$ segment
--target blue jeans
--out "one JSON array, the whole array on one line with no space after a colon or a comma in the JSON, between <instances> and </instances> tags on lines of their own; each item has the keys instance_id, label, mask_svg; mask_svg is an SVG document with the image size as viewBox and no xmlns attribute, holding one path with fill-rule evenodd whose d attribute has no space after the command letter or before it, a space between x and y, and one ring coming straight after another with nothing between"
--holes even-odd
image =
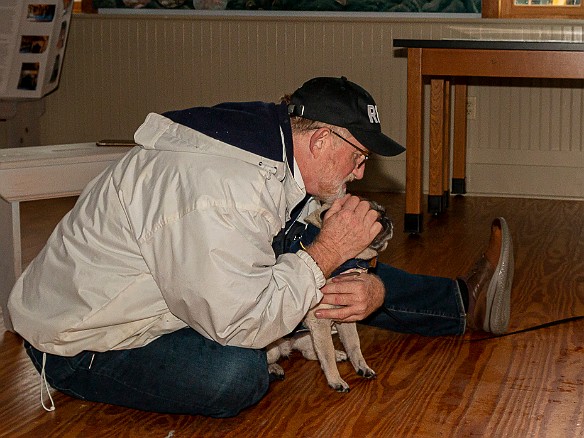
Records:
<instances>
[{"instance_id":1,"label":"blue jeans","mask_svg":"<svg viewBox=\"0 0 584 438\"><path fill-rule=\"evenodd\" d=\"M66 394L84 400L108 403L143 410L165 413L202 415L216 417L229 417L258 402L269 389L269 376L265 351L223 346L205 338L189 327L163 336L143 347L99 353L83 352L73 357L64 357L47 354L45 370L48 383L54 388ZM384 307L369 317L364 323L400 332L421 334L428 336L462 334L465 328L465 315L457 283L450 279L410 274L380 263L376 271L386 286L387 293ZM26 349L37 370L41 371L43 354L25 342Z\"/></svg>"},{"instance_id":2,"label":"blue jeans","mask_svg":"<svg viewBox=\"0 0 584 438\"><path fill-rule=\"evenodd\" d=\"M224 346L205 338L189 327L163 336L143 347L98 353L84 352L72 357L65 357L47 354L45 369L46 378L51 387L78 399L100 402L160 413L203 415L222 418L236 415L243 409L257 403L269 389L269 378L265 351ZM43 353L26 343L26 350L37 370L41 370Z\"/></svg>"},{"instance_id":3,"label":"blue jeans","mask_svg":"<svg viewBox=\"0 0 584 438\"><path fill-rule=\"evenodd\" d=\"M403 333L410 333L428 336L462 335L466 328L466 314L458 285L455 280L439 277L411 274L380 262L373 272L379 276L385 285L386 293L384 305L361 323Z\"/></svg>"}]
</instances>

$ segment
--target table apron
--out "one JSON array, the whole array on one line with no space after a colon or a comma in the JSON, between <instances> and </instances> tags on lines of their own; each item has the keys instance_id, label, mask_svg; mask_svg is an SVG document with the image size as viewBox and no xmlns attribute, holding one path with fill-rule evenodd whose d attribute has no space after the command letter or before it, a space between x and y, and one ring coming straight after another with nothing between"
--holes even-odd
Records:
<instances>
[{"instance_id":1,"label":"table apron","mask_svg":"<svg viewBox=\"0 0 584 438\"><path fill-rule=\"evenodd\" d=\"M437 49L422 49L421 56L421 75L426 76L456 76L479 77L540 78L584 79L584 52L564 51L535 51L513 50Z\"/></svg>"}]
</instances>

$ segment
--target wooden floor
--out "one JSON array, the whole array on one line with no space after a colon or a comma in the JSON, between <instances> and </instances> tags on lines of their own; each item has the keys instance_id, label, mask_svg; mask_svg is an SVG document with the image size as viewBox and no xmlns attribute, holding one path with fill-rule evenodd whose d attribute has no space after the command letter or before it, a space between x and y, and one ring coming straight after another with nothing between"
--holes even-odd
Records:
<instances>
[{"instance_id":1,"label":"wooden floor","mask_svg":"<svg viewBox=\"0 0 584 438\"><path fill-rule=\"evenodd\" d=\"M364 355L379 377L371 381L358 378L347 363L340 364L341 374L352 387L348 394L339 394L328 388L316 362L309 362L297 355L282 362L287 378L272 385L268 394L259 404L235 418L221 420L187 416L160 415L76 400L53 391L56 410L48 414L39 403L39 378L23 351L18 335L6 331L0 340L0 436L19 437L402 437L584 437L584 322L574 322L549 328L486 341L468 342L478 334L467 334L462 337L426 338L360 326ZM412 236L403 233L403 195L373 194L373 198L387 206L395 220L397 232L383 260L411 272L453 277L468 269L484 248L491 219L496 216L507 217L515 242L516 265L511 328L517 330L561 318L584 314L584 202L470 197L452 198L449 212L439 217L428 217L422 235ZM23 204L25 259L31 260L58 219L73 204L67 200Z\"/></svg>"}]
</instances>

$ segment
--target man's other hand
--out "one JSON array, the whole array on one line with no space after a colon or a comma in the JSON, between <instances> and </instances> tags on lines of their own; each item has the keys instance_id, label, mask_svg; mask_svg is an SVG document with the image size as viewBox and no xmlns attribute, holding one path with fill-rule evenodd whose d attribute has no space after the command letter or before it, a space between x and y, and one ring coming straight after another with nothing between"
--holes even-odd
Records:
<instances>
[{"instance_id":1,"label":"man's other hand","mask_svg":"<svg viewBox=\"0 0 584 438\"><path fill-rule=\"evenodd\" d=\"M323 296L321 303L342 306L338 308L317 310L316 315L319 318L331 319L340 322L355 322L364 319L377 309L383 304L385 295L385 289L383 283L377 276L370 274L354 272L342 274L333 278L321 289Z\"/></svg>"}]
</instances>

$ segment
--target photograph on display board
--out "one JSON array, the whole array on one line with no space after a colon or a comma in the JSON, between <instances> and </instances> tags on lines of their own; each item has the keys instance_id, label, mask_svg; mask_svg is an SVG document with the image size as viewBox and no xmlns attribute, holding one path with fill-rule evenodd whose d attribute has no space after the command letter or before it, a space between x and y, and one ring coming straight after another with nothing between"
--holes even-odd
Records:
<instances>
[{"instance_id":1,"label":"photograph on display board","mask_svg":"<svg viewBox=\"0 0 584 438\"><path fill-rule=\"evenodd\" d=\"M31 63L22 63L22 67L18 84L18 89L25 90L36 90L37 86L40 66L40 63L36 62Z\"/></svg>"},{"instance_id":2,"label":"photograph on display board","mask_svg":"<svg viewBox=\"0 0 584 438\"><path fill-rule=\"evenodd\" d=\"M56 5L44 4L28 4L27 20L33 22L49 22L53 21L55 14L56 9Z\"/></svg>"},{"instance_id":3,"label":"photograph on display board","mask_svg":"<svg viewBox=\"0 0 584 438\"><path fill-rule=\"evenodd\" d=\"M31 35L23 35L21 38L21 42L20 46L19 53L39 54L45 52L48 46L49 36Z\"/></svg>"}]
</instances>

